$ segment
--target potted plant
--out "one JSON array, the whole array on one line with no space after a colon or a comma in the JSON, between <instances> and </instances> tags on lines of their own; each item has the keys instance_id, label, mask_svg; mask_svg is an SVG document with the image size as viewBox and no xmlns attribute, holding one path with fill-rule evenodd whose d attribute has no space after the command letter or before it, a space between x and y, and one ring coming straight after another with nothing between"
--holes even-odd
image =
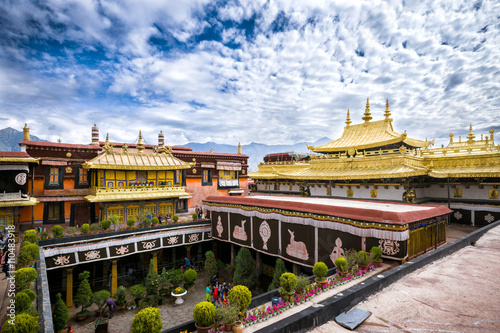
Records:
<instances>
[{"instance_id":1,"label":"potted plant","mask_svg":"<svg viewBox=\"0 0 500 333\"><path fill-rule=\"evenodd\" d=\"M370 251L370 255L372 256L373 262L374 264L378 265L382 264L383 261L381 257L383 253L379 246L373 246Z\"/></svg>"},{"instance_id":2,"label":"potted plant","mask_svg":"<svg viewBox=\"0 0 500 333\"><path fill-rule=\"evenodd\" d=\"M101 290L99 291L94 293L93 297L93 301L97 306L96 316L99 317L103 316L105 308L106 302L109 298L111 293L106 290Z\"/></svg>"},{"instance_id":3,"label":"potted plant","mask_svg":"<svg viewBox=\"0 0 500 333\"><path fill-rule=\"evenodd\" d=\"M225 331L231 331L233 325L235 321L238 317L238 309L236 306L232 305L228 305L224 306L218 306L216 310L217 321L220 322L225 325Z\"/></svg>"},{"instance_id":4,"label":"potted plant","mask_svg":"<svg viewBox=\"0 0 500 333\"><path fill-rule=\"evenodd\" d=\"M194 308L193 313L193 317L195 321L195 325L198 333L208 333L212 331L214 324L216 313L216 309L212 302L204 301L197 304Z\"/></svg>"},{"instance_id":5,"label":"potted plant","mask_svg":"<svg viewBox=\"0 0 500 333\"><path fill-rule=\"evenodd\" d=\"M236 305L238 306L239 312L244 313L248 306L250 305L252 297L252 294L248 288L248 287L241 285L237 285L232 288L229 292L228 297L231 304Z\"/></svg>"},{"instance_id":6,"label":"potted plant","mask_svg":"<svg viewBox=\"0 0 500 333\"><path fill-rule=\"evenodd\" d=\"M123 310L125 308L127 300L126 299L126 287L122 286L119 286L114 296L116 301L115 302L117 306L117 309Z\"/></svg>"},{"instance_id":7,"label":"potted plant","mask_svg":"<svg viewBox=\"0 0 500 333\"><path fill-rule=\"evenodd\" d=\"M297 284L295 288L298 294L303 294L306 289L306 288L310 283L310 278L302 274L301 274L297 276L298 282L297 280Z\"/></svg>"},{"instance_id":8,"label":"potted plant","mask_svg":"<svg viewBox=\"0 0 500 333\"><path fill-rule=\"evenodd\" d=\"M157 217L153 217L151 220L152 225L155 226L159 224L159 219Z\"/></svg>"},{"instance_id":9,"label":"potted plant","mask_svg":"<svg viewBox=\"0 0 500 333\"><path fill-rule=\"evenodd\" d=\"M175 224L179 219L179 217L176 213L175 216L174 214L172 218L174 222Z\"/></svg>"},{"instance_id":10,"label":"potted plant","mask_svg":"<svg viewBox=\"0 0 500 333\"><path fill-rule=\"evenodd\" d=\"M364 251L362 250L358 252L358 266L362 269L367 269L369 264L371 263L371 256L367 256L369 255Z\"/></svg>"},{"instance_id":11,"label":"potted plant","mask_svg":"<svg viewBox=\"0 0 500 333\"><path fill-rule=\"evenodd\" d=\"M93 295L88 279L90 275L89 271L85 271L79 274L80 284L78 288L76 296L74 302L76 307L82 306L82 310L76 314L77 321L82 321L88 318L90 313L87 309L93 302Z\"/></svg>"},{"instance_id":12,"label":"potted plant","mask_svg":"<svg viewBox=\"0 0 500 333\"><path fill-rule=\"evenodd\" d=\"M189 290L193 289L195 285L195 283L194 283L197 279L198 276L196 271L193 269L189 269L185 272L184 273L184 280L185 282L184 287Z\"/></svg>"},{"instance_id":13,"label":"potted plant","mask_svg":"<svg viewBox=\"0 0 500 333\"><path fill-rule=\"evenodd\" d=\"M141 284L136 284L138 285L135 285L130 288L130 292L132 295L136 304L138 305L140 300L141 300L145 291L145 287Z\"/></svg>"},{"instance_id":14,"label":"potted plant","mask_svg":"<svg viewBox=\"0 0 500 333\"><path fill-rule=\"evenodd\" d=\"M131 310L136 308L136 304L134 300L131 300L126 303L127 304L126 307L127 305L127 310Z\"/></svg>"},{"instance_id":15,"label":"potted plant","mask_svg":"<svg viewBox=\"0 0 500 333\"><path fill-rule=\"evenodd\" d=\"M280 278L280 287L279 291L283 300L287 301L294 292L298 281L298 279L296 275L292 273L283 273Z\"/></svg>"},{"instance_id":16,"label":"potted plant","mask_svg":"<svg viewBox=\"0 0 500 333\"><path fill-rule=\"evenodd\" d=\"M114 231L117 231L117 227L119 220L119 216L115 214L113 214L109 219L111 224L114 226Z\"/></svg>"},{"instance_id":17,"label":"potted plant","mask_svg":"<svg viewBox=\"0 0 500 333\"><path fill-rule=\"evenodd\" d=\"M135 219L132 217L128 217L127 220L127 225L128 229L132 229L135 225Z\"/></svg>"},{"instance_id":18,"label":"potted plant","mask_svg":"<svg viewBox=\"0 0 500 333\"><path fill-rule=\"evenodd\" d=\"M335 265L337 269L337 270L341 275L345 275L346 272L347 274L348 266L347 261L344 257L340 257L335 260Z\"/></svg>"},{"instance_id":19,"label":"potted plant","mask_svg":"<svg viewBox=\"0 0 500 333\"><path fill-rule=\"evenodd\" d=\"M328 268L324 262L316 262L313 268L313 273L316 277L315 281L322 287L323 285L327 283L326 275L328 271Z\"/></svg>"}]
</instances>

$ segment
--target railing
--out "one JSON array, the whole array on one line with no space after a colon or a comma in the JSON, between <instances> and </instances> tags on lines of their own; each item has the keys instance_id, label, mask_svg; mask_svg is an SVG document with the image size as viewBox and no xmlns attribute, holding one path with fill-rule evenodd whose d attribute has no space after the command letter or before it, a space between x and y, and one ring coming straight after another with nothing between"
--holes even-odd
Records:
<instances>
[{"instance_id":1,"label":"railing","mask_svg":"<svg viewBox=\"0 0 500 333\"><path fill-rule=\"evenodd\" d=\"M112 193L129 193L134 192L132 193L143 192L154 192L163 191L161 192L177 191L184 188L184 186L178 185L159 185L153 186L147 185L149 186L131 186L109 187L94 187L90 188L90 194L95 195L99 194Z\"/></svg>"}]
</instances>

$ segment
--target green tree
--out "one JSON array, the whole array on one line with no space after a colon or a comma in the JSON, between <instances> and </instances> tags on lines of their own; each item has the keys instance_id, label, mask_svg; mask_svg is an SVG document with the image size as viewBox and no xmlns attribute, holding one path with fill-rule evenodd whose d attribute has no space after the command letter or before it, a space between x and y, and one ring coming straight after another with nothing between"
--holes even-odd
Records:
<instances>
[{"instance_id":1,"label":"green tree","mask_svg":"<svg viewBox=\"0 0 500 333\"><path fill-rule=\"evenodd\" d=\"M205 254L206 260L205 258L204 266L204 270L208 273L209 277L212 277L213 275L218 273L217 265L214 253L211 251L207 251Z\"/></svg>"},{"instance_id":2,"label":"green tree","mask_svg":"<svg viewBox=\"0 0 500 333\"><path fill-rule=\"evenodd\" d=\"M37 333L40 328L38 322L38 318L27 314L20 314L15 316L14 320L14 324L12 325L9 320L5 322L2 328L1 332L6 333Z\"/></svg>"},{"instance_id":3,"label":"green tree","mask_svg":"<svg viewBox=\"0 0 500 333\"><path fill-rule=\"evenodd\" d=\"M282 274L287 272L285 266L284 262L281 258L277 258L276 261L275 271L272 282L269 286L268 291L270 291L279 288L280 284L280 278Z\"/></svg>"},{"instance_id":4,"label":"green tree","mask_svg":"<svg viewBox=\"0 0 500 333\"><path fill-rule=\"evenodd\" d=\"M93 295L88 279L90 275L89 271L85 271L79 274L80 284L78 288L76 296L74 301L76 307L82 306L82 312L93 303Z\"/></svg>"},{"instance_id":5,"label":"green tree","mask_svg":"<svg viewBox=\"0 0 500 333\"><path fill-rule=\"evenodd\" d=\"M163 325L160 314L159 309L157 308L148 307L148 308L143 309L136 314L132 322L132 333L160 333Z\"/></svg>"},{"instance_id":6,"label":"green tree","mask_svg":"<svg viewBox=\"0 0 500 333\"><path fill-rule=\"evenodd\" d=\"M102 313L103 310L107 300L109 299L111 295L109 291L105 290L101 290L99 291L94 293L93 298L93 302L97 305L98 309L98 313Z\"/></svg>"},{"instance_id":7,"label":"green tree","mask_svg":"<svg viewBox=\"0 0 500 333\"><path fill-rule=\"evenodd\" d=\"M234 285L242 285L246 286L250 289L254 288L256 284L257 280L256 268L255 261L252 257L250 250L243 246L238 252L237 256L235 260L236 266L235 273L233 279Z\"/></svg>"},{"instance_id":8,"label":"green tree","mask_svg":"<svg viewBox=\"0 0 500 333\"><path fill-rule=\"evenodd\" d=\"M62 301L61 293L57 293L56 298L55 307L52 313L53 319L53 324L56 332L57 332L65 328L67 324L69 317L68 309L65 304L63 300Z\"/></svg>"},{"instance_id":9,"label":"green tree","mask_svg":"<svg viewBox=\"0 0 500 333\"><path fill-rule=\"evenodd\" d=\"M149 267L149 271L146 278L146 286L145 284L147 296L148 295L152 295L154 296L158 294L158 290L160 281L160 278L155 267L153 258L152 260L151 258Z\"/></svg>"}]
</instances>

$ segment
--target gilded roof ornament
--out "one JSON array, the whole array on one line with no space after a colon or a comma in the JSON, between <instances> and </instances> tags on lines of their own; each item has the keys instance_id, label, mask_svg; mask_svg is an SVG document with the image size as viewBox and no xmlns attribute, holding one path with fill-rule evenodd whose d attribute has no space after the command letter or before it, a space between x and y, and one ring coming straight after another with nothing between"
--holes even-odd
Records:
<instances>
[{"instance_id":1,"label":"gilded roof ornament","mask_svg":"<svg viewBox=\"0 0 500 333\"><path fill-rule=\"evenodd\" d=\"M123 153L127 153L128 151L128 146L125 142L122 147L122 151Z\"/></svg>"},{"instance_id":2,"label":"gilded roof ornament","mask_svg":"<svg viewBox=\"0 0 500 333\"><path fill-rule=\"evenodd\" d=\"M454 143L453 142L453 138L454 134L452 133L449 134L450 140L450 144Z\"/></svg>"},{"instance_id":3,"label":"gilded roof ornament","mask_svg":"<svg viewBox=\"0 0 500 333\"><path fill-rule=\"evenodd\" d=\"M364 123L368 123L372 118L370 111L369 98L367 98L367 101L365 109L364 117L361 118L366 122Z\"/></svg>"},{"instance_id":4,"label":"gilded roof ornament","mask_svg":"<svg viewBox=\"0 0 500 333\"><path fill-rule=\"evenodd\" d=\"M489 130L490 135L490 139L492 144L494 143L494 130L492 129Z\"/></svg>"},{"instance_id":5,"label":"gilded roof ornament","mask_svg":"<svg viewBox=\"0 0 500 333\"><path fill-rule=\"evenodd\" d=\"M349 126L352 122L350 116L350 112L348 108L347 114L347 118L345 124L346 122L346 126Z\"/></svg>"},{"instance_id":6,"label":"gilded roof ornament","mask_svg":"<svg viewBox=\"0 0 500 333\"><path fill-rule=\"evenodd\" d=\"M106 152L111 153L113 151L113 147L114 146L110 145L109 140L109 133L107 133L106 138L105 145L104 143L103 150Z\"/></svg>"},{"instance_id":7,"label":"gilded roof ornament","mask_svg":"<svg viewBox=\"0 0 500 333\"><path fill-rule=\"evenodd\" d=\"M139 153L142 153L144 149L144 145L142 144L144 144L141 130L139 132L139 137L138 142L137 149Z\"/></svg>"},{"instance_id":8,"label":"gilded roof ornament","mask_svg":"<svg viewBox=\"0 0 500 333\"><path fill-rule=\"evenodd\" d=\"M153 152L153 153L157 154L158 152L158 147L157 146L153 146L152 150Z\"/></svg>"},{"instance_id":9,"label":"gilded roof ornament","mask_svg":"<svg viewBox=\"0 0 500 333\"><path fill-rule=\"evenodd\" d=\"M469 144L474 142L474 139L475 137L473 133L472 125L470 123L469 135L468 133L467 139L468 139L467 141Z\"/></svg>"},{"instance_id":10,"label":"gilded roof ornament","mask_svg":"<svg viewBox=\"0 0 500 333\"><path fill-rule=\"evenodd\" d=\"M387 121L392 121L391 117L390 119L391 114L389 108L389 103L387 98L386 103L386 108L384 114L386 122Z\"/></svg>"},{"instance_id":11,"label":"gilded roof ornament","mask_svg":"<svg viewBox=\"0 0 500 333\"><path fill-rule=\"evenodd\" d=\"M241 154L241 145L239 141L238 146L238 154Z\"/></svg>"}]
</instances>

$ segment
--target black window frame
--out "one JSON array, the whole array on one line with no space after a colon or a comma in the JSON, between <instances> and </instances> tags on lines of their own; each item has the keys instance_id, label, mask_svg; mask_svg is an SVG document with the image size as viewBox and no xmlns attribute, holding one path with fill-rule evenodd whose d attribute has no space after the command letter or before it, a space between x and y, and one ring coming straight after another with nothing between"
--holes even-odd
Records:
<instances>
[{"instance_id":1,"label":"black window frame","mask_svg":"<svg viewBox=\"0 0 500 333\"><path fill-rule=\"evenodd\" d=\"M43 217L43 224L63 224L65 223L65 219L64 202L45 202L44 204ZM59 206L60 212L60 218L57 220L49 220L49 211L48 206Z\"/></svg>"},{"instance_id":2,"label":"black window frame","mask_svg":"<svg viewBox=\"0 0 500 333\"><path fill-rule=\"evenodd\" d=\"M83 169L81 165L77 165L74 167L75 171L75 184L74 188L76 189L85 188L89 188L90 186L90 178L91 180L90 170L87 170L87 183L85 184L80 183L80 171L81 167Z\"/></svg>"},{"instance_id":3,"label":"black window frame","mask_svg":"<svg viewBox=\"0 0 500 333\"><path fill-rule=\"evenodd\" d=\"M46 166L45 175L45 189L63 189L64 187L64 167L50 166ZM57 168L58 170L58 183L57 185L53 184L50 184L50 172L52 168Z\"/></svg>"},{"instance_id":4,"label":"black window frame","mask_svg":"<svg viewBox=\"0 0 500 333\"><path fill-rule=\"evenodd\" d=\"M212 186L213 184L213 172L211 168L203 168L201 171L201 185L204 186ZM205 171L208 171L208 181L206 182L204 182L204 177L203 175Z\"/></svg>"}]
</instances>

